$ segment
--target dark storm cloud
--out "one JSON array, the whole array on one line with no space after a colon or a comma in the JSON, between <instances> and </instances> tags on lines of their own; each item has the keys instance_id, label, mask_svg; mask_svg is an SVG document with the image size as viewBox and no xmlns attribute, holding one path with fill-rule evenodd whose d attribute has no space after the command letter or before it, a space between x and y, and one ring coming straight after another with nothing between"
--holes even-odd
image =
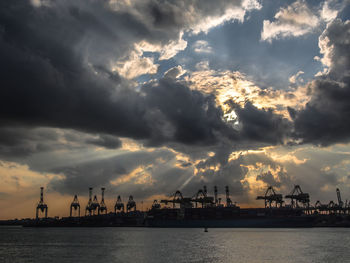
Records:
<instances>
[{"instance_id":1,"label":"dark storm cloud","mask_svg":"<svg viewBox=\"0 0 350 263\"><path fill-rule=\"evenodd\" d=\"M264 173L257 175L256 180L264 182L267 186L272 186L278 188L279 188L282 186L286 187L290 187L294 184L293 183L288 173L282 169L280 169L276 174L276 179L274 176L271 172L272 171L268 171ZM278 165L275 162L274 166Z\"/></svg>"},{"instance_id":2,"label":"dark storm cloud","mask_svg":"<svg viewBox=\"0 0 350 263\"><path fill-rule=\"evenodd\" d=\"M141 0L133 1L130 7L136 10L143 15L144 20L148 23L159 29L166 29L172 31L184 29L189 29L197 23L200 23L204 18L224 15L228 9L237 8L241 8L242 11L254 9L253 5L250 7L240 0L226 1L228 0L218 0L214 2L210 0L179 0L175 2L174 1L152 0L148 1ZM251 4L254 4L253 0Z\"/></svg>"},{"instance_id":3,"label":"dark storm cloud","mask_svg":"<svg viewBox=\"0 0 350 263\"><path fill-rule=\"evenodd\" d=\"M224 120L224 112L216 105L215 97L190 89L188 83L172 78L170 74L164 78L136 88L132 83L110 69L111 65L133 50L135 42L146 41L159 46L178 39L180 31L195 27L204 17L224 14L228 6L239 6L242 1L236 1L232 4L227 1L191 1L194 12L182 12L188 1L178 1L176 5L169 1L136 1L132 7L111 10L107 1L52 1L50 6L33 7L28 1L6 0L0 2L0 83L0 122L10 130L0 130L0 156L37 153L72 146L75 142L83 147L89 144L110 148L120 147L119 136L136 139L148 146L165 145L193 155L204 155L211 150L215 155L199 163L196 168L204 170L184 185L185 181L193 175L192 162L182 163L179 168L168 162L174 159L174 153L169 150L133 153L71 165L62 165L49 171L64 175L64 179L51 181L51 188L62 193L85 193L89 186L97 187L104 186L112 188L125 194L132 193L139 197L173 192L179 187L191 194L198 190L198 184L230 185L234 193L244 193L245 189L241 181L248 170L241 166L242 159L228 160L232 150L283 143L288 134L290 123L270 109L259 109L249 102L243 107L231 102L231 106L236 112L239 124L238 129ZM110 181L130 173L139 166L148 166L156 184L136 184L133 179L115 187ZM56 143L55 131L35 137L28 127L50 127L74 130L61 135L69 142L64 145ZM47 166L36 164L37 169L45 170Z\"/></svg>"},{"instance_id":4,"label":"dark storm cloud","mask_svg":"<svg viewBox=\"0 0 350 263\"><path fill-rule=\"evenodd\" d=\"M133 91L120 89L115 91L118 85L128 85L120 81L116 81L99 74L95 74L93 69L86 64L82 55L74 50L89 32L77 22L68 10L42 8L36 9L22 1L1 1L1 15L2 35L0 39L0 54L1 60L0 67L2 74L1 81L2 85L1 94L0 116L2 123L13 124L17 123L36 126L48 126L77 129L98 132L117 133L137 138L148 136L147 124L143 122L141 117L144 110L134 107L133 96ZM111 98L116 95L116 102ZM120 48L125 50L121 42Z\"/></svg>"},{"instance_id":5,"label":"dark storm cloud","mask_svg":"<svg viewBox=\"0 0 350 263\"><path fill-rule=\"evenodd\" d=\"M256 177L257 182L258 180L262 181L268 185L270 186L279 187L280 185L280 183L276 181L274 177L271 172L272 171L267 171L269 172L263 173L261 174Z\"/></svg>"},{"instance_id":6,"label":"dark storm cloud","mask_svg":"<svg viewBox=\"0 0 350 263\"><path fill-rule=\"evenodd\" d=\"M159 134L150 142L156 144L162 141L162 139L170 141L172 140L186 144L212 144L218 141L218 137L222 137L237 138L237 133L222 120L223 114L221 109L217 107L213 96L204 96L201 92L194 90L190 90L186 84L179 83L172 79L166 78L161 80L156 84L146 85L143 89L146 95L146 99L147 105L151 112L159 112L167 123L162 124L163 128L170 127L163 134ZM162 128L157 127L157 130L162 130ZM157 121L161 121L160 117Z\"/></svg>"},{"instance_id":7,"label":"dark storm cloud","mask_svg":"<svg viewBox=\"0 0 350 263\"><path fill-rule=\"evenodd\" d=\"M50 1L48 6L34 7L28 1L1 1L0 22L1 27L0 44L1 96L0 121L8 126L14 125L41 126L76 129L85 132L106 134L149 140L151 145L165 141L177 141L183 143L215 143L217 135L235 137L235 132L222 121L222 111L215 106L214 98L205 96L196 91L191 91L188 87L169 80L161 80L157 87L143 87L143 94L133 88L129 82L110 70L105 66L131 50L133 44L144 39L153 43L166 43L179 33L180 29L195 24L197 20L190 17L178 20L176 16L171 16L176 11L166 10L165 6L178 9L178 6L162 1L139 2L136 6L149 6L141 19L128 10L112 10L106 1L79 1L72 3L68 1ZM223 1L214 8L210 2L197 3L195 0L192 5L202 7L197 9L205 15L218 15L225 11L227 5L240 6L240 1L230 5ZM153 21L150 26L149 20Z\"/></svg>"},{"instance_id":8,"label":"dark storm cloud","mask_svg":"<svg viewBox=\"0 0 350 263\"><path fill-rule=\"evenodd\" d=\"M55 152L66 151L68 155L68 151L82 151L94 148L91 146L97 146L109 149L115 149L120 147L121 143L120 139L114 136L103 134L91 134L79 132L72 130L50 128L14 127L0 127L0 160L13 161L30 165L33 170L46 172L47 170L32 166L31 160L32 161L37 158L35 156L40 155L44 165L50 162L44 159L51 154L51 159L55 157Z\"/></svg>"},{"instance_id":9,"label":"dark storm cloud","mask_svg":"<svg viewBox=\"0 0 350 263\"><path fill-rule=\"evenodd\" d=\"M18 127L15 128L11 127L0 127L0 158L10 160L18 158L23 158L35 153L45 151L55 150L59 149L59 143L57 142L58 136L55 130L47 129L30 129Z\"/></svg>"},{"instance_id":10,"label":"dark storm cloud","mask_svg":"<svg viewBox=\"0 0 350 263\"><path fill-rule=\"evenodd\" d=\"M291 128L291 123L285 118L281 115L277 114L271 109L259 109L250 102L248 100L243 107L231 101L225 102L233 109L237 115L237 119L239 123L240 127L240 132L242 139L249 142L266 143L274 145L277 144L283 144L284 139L288 138L289 133Z\"/></svg>"},{"instance_id":11,"label":"dark storm cloud","mask_svg":"<svg viewBox=\"0 0 350 263\"><path fill-rule=\"evenodd\" d=\"M350 110L350 52L350 21L343 22L339 19L332 22L326 29L320 37L320 46L322 46L325 58L330 63L329 68L329 72L325 75L315 80L311 83L312 93L311 98L304 109L300 111L290 110L290 114L294 121L295 127L295 136L302 139L304 143L312 143L320 145L327 145L339 142L348 142L350 139L350 126L349 122Z\"/></svg>"},{"instance_id":12,"label":"dark storm cloud","mask_svg":"<svg viewBox=\"0 0 350 263\"><path fill-rule=\"evenodd\" d=\"M98 138L94 138L88 139L84 142L91 144L104 147L110 149L115 149L120 147L121 145L121 141L119 138L109 135L99 135L99 137Z\"/></svg>"}]
</instances>

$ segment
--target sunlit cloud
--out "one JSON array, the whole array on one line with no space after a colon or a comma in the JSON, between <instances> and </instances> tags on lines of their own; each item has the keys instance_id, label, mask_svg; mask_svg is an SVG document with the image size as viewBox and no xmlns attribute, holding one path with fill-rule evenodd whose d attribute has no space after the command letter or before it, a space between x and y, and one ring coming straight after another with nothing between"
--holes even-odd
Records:
<instances>
[{"instance_id":1,"label":"sunlit cloud","mask_svg":"<svg viewBox=\"0 0 350 263\"><path fill-rule=\"evenodd\" d=\"M195 52L200 53L212 53L212 49L209 45L207 41L201 40L196 41L193 45L193 48Z\"/></svg>"},{"instance_id":2,"label":"sunlit cloud","mask_svg":"<svg viewBox=\"0 0 350 263\"><path fill-rule=\"evenodd\" d=\"M122 76L129 79L132 79L145 74L154 74L157 72L159 64L154 64L154 59L149 57L143 57L141 52L132 51L126 58L118 61L112 68L113 71L116 71Z\"/></svg>"},{"instance_id":3,"label":"sunlit cloud","mask_svg":"<svg viewBox=\"0 0 350 263\"><path fill-rule=\"evenodd\" d=\"M294 75L293 75L289 78L289 82L293 84L296 84L297 82L298 81L303 82L303 79L300 78L301 75L305 73L303 71L299 71Z\"/></svg>"},{"instance_id":4,"label":"sunlit cloud","mask_svg":"<svg viewBox=\"0 0 350 263\"><path fill-rule=\"evenodd\" d=\"M155 183L155 181L152 177L151 173L153 165L148 165L146 166L142 166L138 167L128 174L117 178L117 179L111 181L109 182L113 185L119 185L133 181L134 184L151 185Z\"/></svg>"},{"instance_id":5,"label":"sunlit cloud","mask_svg":"<svg viewBox=\"0 0 350 263\"><path fill-rule=\"evenodd\" d=\"M282 8L276 13L275 17L275 21L264 20L263 25L263 30L261 36L261 40L266 41L270 41L275 38L282 38L292 36L296 37L312 32L312 30L318 26L320 22L319 18L312 11L308 6L306 2L301 0L295 2L286 8Z\"/></svg>"},{"instance_id":6,"label":"sunlit cloud","mask_svg":"<svg viewBox=\"0 0 350 263\"><path fill-rule=\"evenodd\" d=\"M247 100L251 101L257 108L273 108L278 113L282 114L286 117L289 118L287 107L301 108L307 102L308 98L306 95L307 90L307 86L299 86L297 89L287 90L263 89L258 86L246 76L240 72L220 71L209 70L204 65L203 70L192 72L192 74L184 78L191 83L191 88L207 93L216 95L217 104L221 106L227 115L226 116L234 118L235 115L229 109L225 103L226 101L231 99L235 102L243 106Z\"/></svg>"},{"instance_id":7,"label":"sunlit cloud","mask_svg":"<svg viewBox=\"0 0 350 263\"><path fill-rule=\"evenodd\" d=\"M177 66L172 68L168 70L164 73L164 78L170 78L175 79L180 77L186 73L186 70L184 69L179 65Z\"/></svg>"}]
</instances>

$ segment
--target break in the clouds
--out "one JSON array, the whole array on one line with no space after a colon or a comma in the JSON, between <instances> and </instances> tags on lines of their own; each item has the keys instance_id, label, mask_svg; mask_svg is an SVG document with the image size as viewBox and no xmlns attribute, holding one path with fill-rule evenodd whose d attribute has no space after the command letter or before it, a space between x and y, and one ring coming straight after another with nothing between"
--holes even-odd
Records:
<instances>
[{"instance_id":1,"label":"break in the clouds","mask_svg":"<svg viewBox=\"0 0 350 263\"><path fill-rule=\"evenodd\" d=\"M34 189L44 184L51 195L67 196L76 193L83 195L88 187L106 187L110 194L134 195L139 199L151 200L169 194L178 188L190 196L206 183L210 190L215 184L222 188L229 185L236 200L247 205L254 204L254 195L270 184L285 192L295 183L303 184L313 191L330 195L331 189L341 183L348 189L346 156L350 132L346 121L349 114L349 7L346 1L323 1L319 3L304 1L272 2L248 0L216 1L165 1L149 0L125 1L103 0L76 1L32 0L5 0L0 2L0 98L0 176L4 184L0 188L0 203L9 214L16 214L3 200L11 200L16 192L21 191L21 197L32 201ZM316 161L320 155L326 156L327 164ZM338 143L343 143L342 153L338 153ZM318 183L309 184L307 178Z\"/></svg>"}]
</instances>

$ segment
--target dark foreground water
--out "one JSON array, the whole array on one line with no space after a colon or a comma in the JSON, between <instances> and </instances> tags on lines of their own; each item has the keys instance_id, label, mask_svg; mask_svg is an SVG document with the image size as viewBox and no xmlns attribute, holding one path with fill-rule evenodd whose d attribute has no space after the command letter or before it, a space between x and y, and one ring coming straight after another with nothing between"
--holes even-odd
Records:
<instances>
[{"instance_id":1,"label":"dark foreground water","mask_svg":"<svg viewBox=\"0 0 350 263\"><path fill-rule=\"evenodd\" d=\"M206 233L201 229L161 229L139 228L33 228L11 227L0 227L0 262L32 262L37 263L46 262L50 263L75 262L103 262L107 263L120 262L159 262L163 263L182 262L307 262L350 262L350 229L339 228L285 229L211 229Z\"/></svg>"}]
</instances>

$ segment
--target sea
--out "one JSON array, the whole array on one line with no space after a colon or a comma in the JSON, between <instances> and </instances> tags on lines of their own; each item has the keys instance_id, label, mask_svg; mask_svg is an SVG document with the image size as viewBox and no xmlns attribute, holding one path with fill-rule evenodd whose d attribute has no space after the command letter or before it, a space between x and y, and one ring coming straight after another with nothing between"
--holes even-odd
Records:
<instances>
[{"instance_id":1,"label":"sea","mask_svg":"<svg viewBox=\"0 0 350 263\"><path fill-rule=\"evenodd\" d=\"M281 229L222 229L210 229L206 232L199 228L69 228L26 228L15 226L0 226L0 262L20 262L47 263L82 262L86 263L140 262L161 263L184 262L270 262L328 262L332 263L339 262L350 262L350 228L311 228Z\"/></svg>"}]
</instances>

